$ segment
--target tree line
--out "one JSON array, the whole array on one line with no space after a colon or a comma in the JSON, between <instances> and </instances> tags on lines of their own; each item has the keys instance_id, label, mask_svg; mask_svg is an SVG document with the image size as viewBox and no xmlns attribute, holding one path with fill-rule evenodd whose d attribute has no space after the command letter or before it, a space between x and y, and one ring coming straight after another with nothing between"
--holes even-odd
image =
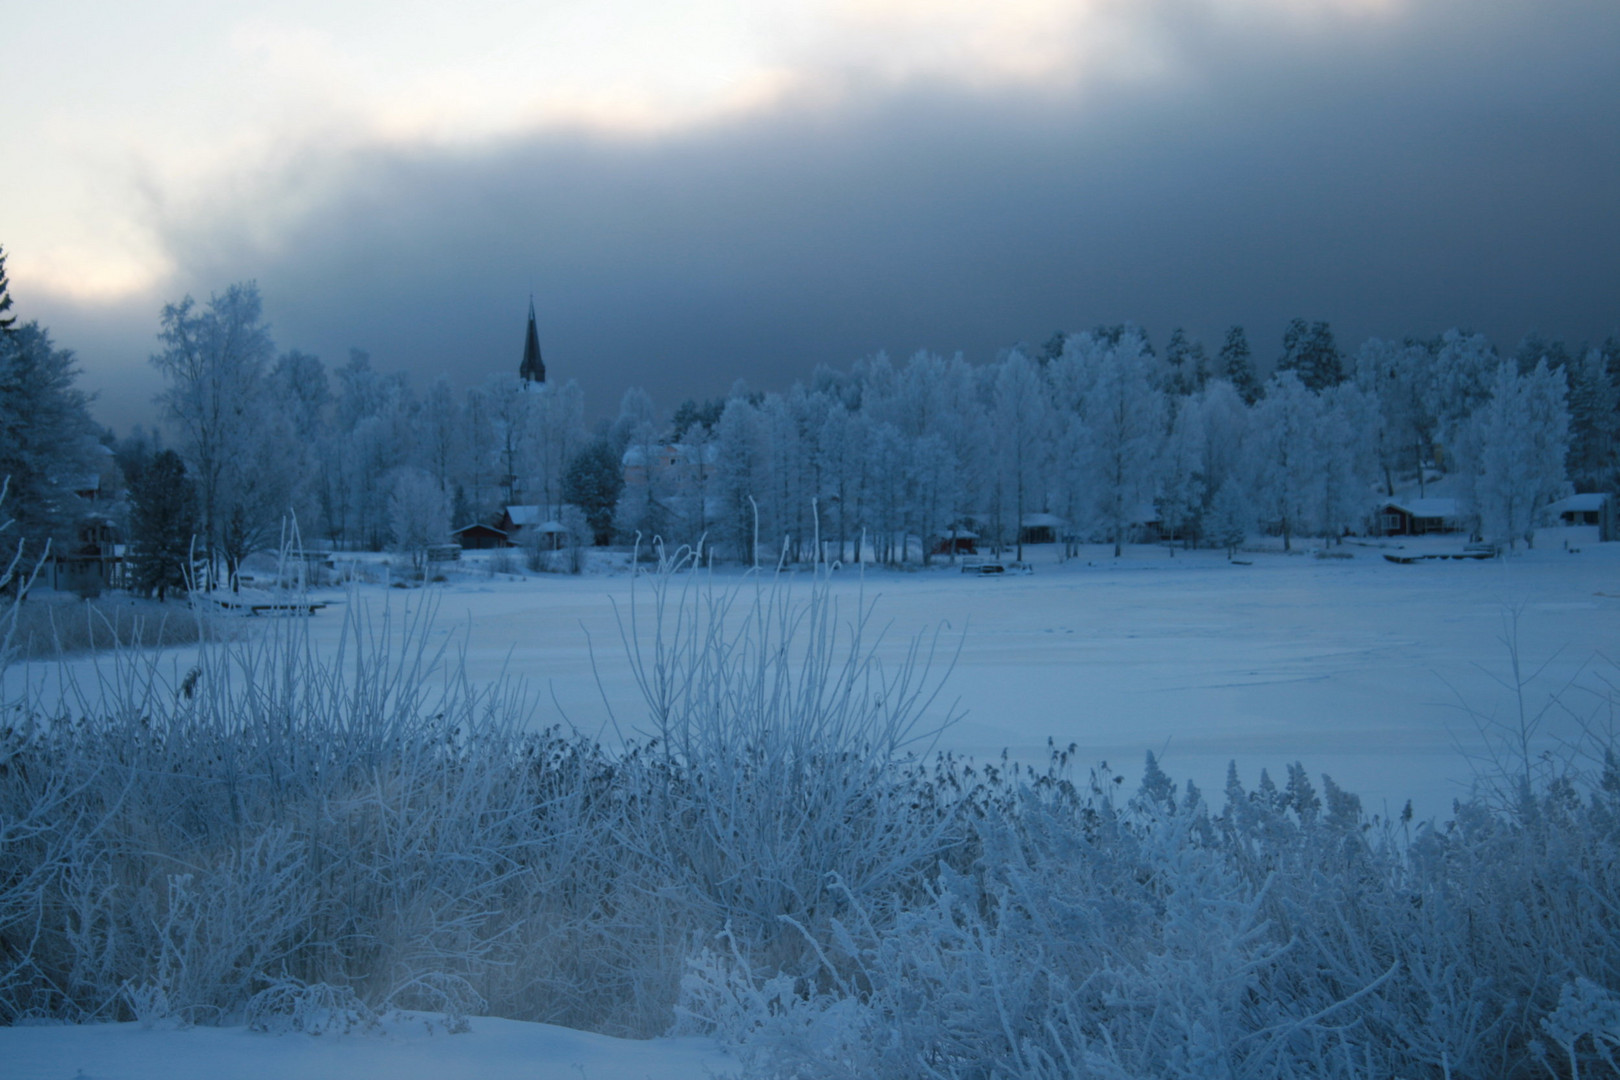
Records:
<instances>
[{"instance_id":1,"label":"tree line","mask_svg":"<svg viewBox=\"0 0 1620 1080\"><path fill-rule=\"evenodd\" d=\"M562 520L585 543L648 541L708 547L714 555L750 563L819 558L926 562L954 536L1022 554L1033 514L1066 543L1109 541L1117 551L1143 533L1232 548L1258 530L1283 537L1337 537L1364 527L1378 493L1451 493L1481 536L1510 545L1528 537L1542 508L1571 489L1614 491L1620 478L1620 339L1577 348L1533 335L1505 355L1482 335L1453 329L1431 339L1367 340L1351 353L1340 348L1328 322L1291 321L1265 376L1242 327L1232 327L1213 354L1178 328L1161 350L1129 323L1055 335L1040 347L1014 346L986 365L922 351L898 363L882 353L840 369L824 366L783 392L755 392L739 382L728 395L662 412L642 389L626 390L615 417L589 425L578 384L533 384L507 373L460 391L442 374L418 392L403 373L383 373L358 349L336 368L300 350L277 351L256 286L239 282L201 304L188 297L162 308L154 366L163 375L162 434L138 428L121 440L91 424L71 356L33 322L3 329L5 437L0 466L12 479L11 513L29 544L65 535L80 512L63 479L93 466L96 441L111 447L131 489L126 521L143 591L174 589L199 557L227 579L247 555L278 542L285 519L337 549L417 548L448 540L451 528L497 520L505 506L532 505Z\"/></svg>"}]
</instances>

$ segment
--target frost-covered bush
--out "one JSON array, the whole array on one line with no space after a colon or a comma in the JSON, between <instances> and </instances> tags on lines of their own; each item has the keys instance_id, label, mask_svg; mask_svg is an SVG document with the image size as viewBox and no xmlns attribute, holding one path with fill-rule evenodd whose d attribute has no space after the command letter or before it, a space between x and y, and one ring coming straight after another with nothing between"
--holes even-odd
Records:
<instances>
[{"instance_id":1,"label":"frost-covered bush","mask_svg":"<svg viewBox=\"0 0 1620 1080\"><path fill-rule=\"evenodd\" d=\"M594 746L555 732L526 732L527 709L510 688L476 691L426 646L426 613L370 622L355 613L336 657L317 656L296 619L273 624L262 637L208 648L181 685L169 685L126 654L111 697L77 715L12 723L0 735L0 1012L6 1022L33 1015L99 1020L133 1016L132 1002L162 1002L186 1022L236 1018L256 994L287 979L346 988L375 1008L408 987L463 980L497 1012L622 1031L649 1031L665 1024L682 949L667 920L646 909L637 856L615 841L614 764Z\"/></svg>"},{"instance_id":2,"label":"frost-covered bush","mask_svg":"<svg viewBox=\"0 0 1620 1080\"><path fill-rule=\"evenodd\" d=\"M725 1032L762 1075L907 1077L1528 1076L1545 1072L1551 1040L1564 1060L1552 1070L1614 1068L1613 987L1620 984L1619 770L1610 766L1583 798L1568 784L1528 795L1522 816L1506 818L1463 803L1453 824L1405 840L1390 823L1366 821L1356 800L1325 780L1320 798L1298 766L1281 791L1266 778L1250 793L1233 776L1218 814L1191 788L1181 800L1151 758L1138 796L1121 806L1102 776L1081 792L1048 774L1016 783L1018 802L980 820L974 864L939 874L924 902L884 924L858 910L835 926L823 973L789 983L736 948L700 956L685 980L683 1009L690 1025Z\"/></svg>"},{"instance_id":3,"label":"frost-covered bush","mask_svg":"<svg viewBox=\"0 0 1620 1080\"><path fill-rule=\"evenodd\" d=\"M650 713L637 733L648 743L650 774L629 826L668 879L679 882L701 925L727 925L787 970L811 961L804 937L817 941L851 900L887 909L913 895L943 852L956 844L950 806L922 792L917 757L938 731L928 712L941 680L929 677L934 647L915 640L899 664L886 669L877 656L869 604L858 598L854 610L841 612L824 569L813 574L800 601L791 576L751 577L734 589L717 589L683 555L667 562L647 598L634 593L622 625L624 644Z\"/></svg>"},{"instance_id":4,"label":"frost-covered bush","mask_svg":"<svg viewBox=\"0 0 1620 1080\"><path fill-rule=\"evenodd\" d=\"M630 629L653 706L646 733L612 754L570 734L527 731L529 710L510 686L477 691L427 643L428 608L369 619L352 604L336 655L317 655L301 619L272 622L262 636L204 648L197 668L173 686L131 652L116 657L107 696L57 718L21 713L0 735L0 1018L149 1019L162 1012L187 1023L238 1019L272 986L337 987L375 1010L414 987L411 1008L436 1008L426 987L462 984L498 1014L646 1035L668 1027L685 957L731 921L761 946L786 941L783 964L804 952L777 916L822 927L837 895L825 888L831 872L854 885L863 901L889 907L950 842L938 814L911 793L899 759L920 703L915 660L887 677L858 642L842 639L824 589L800 603L783 584L750 592L741 625L724 623L742 594L714 595L674 570L654 580L652 608L683 626ZM695 624L727 653L712 667L679 636Z\"/></svg>"}]
</instances>

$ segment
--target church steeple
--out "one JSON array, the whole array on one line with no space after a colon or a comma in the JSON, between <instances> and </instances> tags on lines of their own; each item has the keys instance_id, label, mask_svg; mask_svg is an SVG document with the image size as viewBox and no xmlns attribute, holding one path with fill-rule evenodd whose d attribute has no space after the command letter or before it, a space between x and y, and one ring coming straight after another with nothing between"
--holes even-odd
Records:
<instances>
[{"instance_id":1,"label":"church steeple","mask_svg":"<svg viewBox=\"0 0 1620 1080\"><path fill-rule=\"evenodd\" d=\"M531 297L529 307L527 328L523 356L519 372L521 378L527 383L544 384L546 379L545 368L541 355L537 332L534 305Z\"/></svg>"}]
</instances>

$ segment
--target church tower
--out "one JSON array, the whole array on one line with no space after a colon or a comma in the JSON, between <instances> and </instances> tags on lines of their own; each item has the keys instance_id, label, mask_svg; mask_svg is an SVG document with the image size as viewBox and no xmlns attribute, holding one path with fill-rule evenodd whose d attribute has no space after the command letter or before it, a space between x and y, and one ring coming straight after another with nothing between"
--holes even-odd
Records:
<instances>
[{"instance_id":1,"label":"church tower","mask_svg":"<svg viewBox=\"0 0 1620 1080\"><path fill-rule=\"evenodd\" d=\"M529 307L527 328L523 356L519 371L521 379L528 384L544 385L546 378L545 368L541 355L537 332L534 306L532 298Z\"/></svg>"}]
</instances>

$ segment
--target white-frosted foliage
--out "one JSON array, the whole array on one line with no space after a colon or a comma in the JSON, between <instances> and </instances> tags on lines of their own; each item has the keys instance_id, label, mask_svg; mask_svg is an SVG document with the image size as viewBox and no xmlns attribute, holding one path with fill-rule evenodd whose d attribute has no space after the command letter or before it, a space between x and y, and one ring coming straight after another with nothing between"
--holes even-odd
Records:
<instances>
[{"instance_id":1,"label":"white-frosted foliage","mask_svg":"<svg viewBox=\"0 0 1620 1080\"><path fill-rule=\"evenodd\" d=\"M419 469L402 468L396 471L389 498L389 512L393 533L395 550L410 557L419 570L428 547L448 542L450 519L449 499L431 474Z\"/></svg>"},{"instance_id":2,"label":"white-frosted foliage","mask_svg":"<svg viewBox=\"0 0 1620 1080\"><path fill-rule=\"evenodd\" d=\"M1052 418L1048 395L1035 365L1019 350L1014 350L996 366L992 388L992 439L996 498L992 515L998 539L1018 542L1024 514L1045 509L1043 482L1052 445Z\"/></svg>"},{"instance_id":3,"label":"white-frosted foliage","mask_svg":"<svg viewBox=\"0 0 1620 1080\"><path fill-rule=\"evenodd\" d=\"M1266 396L1254 407L1248 462L1253 505L1262 522L1282 534L1285 550L1291 549L1293 536L1312 531L1323 499L1323 457L1318 435L1322 415L1321 400L1304 386L1293 371L1278 372L1267 385Z\"/></svg>"},{"instance_id":4,"label":"white-frosted foliage","mask_svg":"<svg viewBox=\"0 0 1620 1080\"><path fill-rule=\"evenodd\" d=\"M1168 533L1191 532L1193 524L1198 520L1205 495L1204 454L1207 443L1204 414L1190 399L1183 399L1163 445L1158 496L1156 504L1160 522Z\"/></svg>"},{"instance_id":5,"label":"white-frosted foliage","mask_svg":"<svg viewBox=\"0 0 1620 1080\"><path fill-rule=\"evenodd\" d=\"M699 957L685 982L685 1009L729 1035L757 1075L792 1077L1174 1078L1245 1077L1532 1076L1560 1048L1553 1075L1586 1075L1613 1062L1620 920L1611 906L1620 882L1612 856L1620 836L1620 775L1612 756L1598 786L1583 797L1567 784L1525 794L1510 819L1465 803L1445 830L1421 825L1413 835L1366 820L1356 799L1323 778L1321 794L1296 765L1281 790L1265 774L1250 792L1231 774L1219 814L1191 787L1182 798L1151 757L1136 797L1121 805L1107 773L1076 789L1059 766L1001 788L995 811L975 821L970 860L943 867L920 902L889 923L856 908L835 926L819 978L808 984L761 971L738 950L721 948Z\"/></svg>"},{"instance_id":6,"label":"white-frosted foliage","mask_svg":"<svg viewBox=\"0 0 1620 1080\"><path fill-rule=\"evenodd\" d=\"M1386 494L1392 494L1397 477L1411 475L1421 478L1420 470L1430 457L1438 420L1432 411L1435 406L1432 389L1433 380L1429 352L1420 345L1404 344L1373 338L1364 342L1355 360L1355 383L1374 404L1370 428L1357 433L1370 441L1384 480Z\"/></svg>"},{"instance_id":7,"label":"white-frosted foliage","mask_svg":"<svg viewBox=\"0 0 1620 1080\"><path fill-rule=\"evenodd\" d=\"M1376 432L1380 424L1377 400L1352 383L1346 382L1323 390L1320 395L1319 421L1312 434L1320 465L1319 503L1314 524L1321 535L1337 537L1364 524L1367 515L1369 496L1378 468Z\"/></svg>"},{"instance_id":8,"label":"white-frosted foliage","mask_svg":"<svg viewBox=\"0 0 1620 1080\"><path fill-rule=\"evenodd\" d=\"M1491 397L1493 378L1497 373L1499 364L1495 349L1483 334L1467 334L1453 328L1443 334L1424 375L1417 376L1423 388L1425 415L1433 420L1433 438L1453 445L1463 437L1463 426L1475 410ZM1442 457L1448 472L1451 464L1443 452Z\"/></svg>"},{"instance_id":9,"label":"white-frosted foliage","mask_svg":"<svg viewBox=\"0 0 1620 1080\"><path fill-rule=\"evenodd\" d=\"M1212 502L1222 487L1241 488L1247 483L1247 445L1251 424L1251 412L1234 386L1225 380L1211 380L1201 393L1182 402L1181 411L1196 410L1204 436L1198 471L1204 479L1206 500Z\"/></svg>"},{"instance_id":10,"label":"white-frosted foliage","mask_svg":"<svg viewBox=\"0 0 1620 1080\"><path fill-rule=\"evenodd\" d=\"M1549 369L1544 361L1522 376L1509 361L1498 365L1490 399L1473 414L1461 443L1474 505L1485 537L1514 546L1521 539L1528 541L1542 508L1569 490L1564 467L1569 447L1569 415L1564 371Z\"/></svg>"},{"instance_id":11,"label":"white-frosted foliage","mask_svg":"<svg viewBox=\"0 0 1620 1080\"><path fill-rule=\"evenodd\" d=\"M1158 485L1161 452L1166 426L1166 403L1159 389L1158 367L1139 331L1127 330L1116 343L1088 333L1068 339L1062 355L1053 362L1051 376L1059 400L1071 399L1084 423L1084 454L1092 485L1094 517L1119 552L1129 529L1150 506Z\"/></svg>"}]
</instances>

